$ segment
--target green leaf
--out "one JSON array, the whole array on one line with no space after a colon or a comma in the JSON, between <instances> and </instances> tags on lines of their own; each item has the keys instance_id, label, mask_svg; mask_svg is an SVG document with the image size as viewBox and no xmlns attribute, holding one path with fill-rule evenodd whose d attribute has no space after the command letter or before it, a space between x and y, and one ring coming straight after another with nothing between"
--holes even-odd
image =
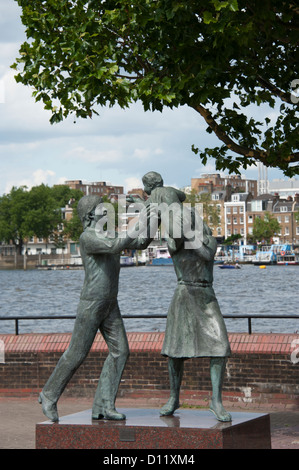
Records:
<instances>
[{"instance_id":1,"label":"green leaf","mask_svg":"<svg viewBox=\"0 0 299 470\"><path fill-rule=\"evenodd\" d=\"M210 11L205 11L203 15L203 19L204 23L208 24L212 23L216 23L217 21L216 17L215 19L214 17Z\"/></svg>"},{"instance_id":2,"label":"green leaf","mask_svg":"<svg viewBox=\"0 0 299 470\"><path fill-rule=\"evenodd\" d=\"M27 36L12 67L18 70L15 80L33 89L35 100L43 100L46 110L52 114L50 123L58 123L69 115L86 118L97 112L97 106L113 106L117 104L123 108L139 100L146 111L162 110L166 107L190 106L198 111L196 105L205 107L207 113L211 112L217 125L211 126L207 119L208 132L216 134L220 142L220 147L214 147L211 138L211 148L198 152L204 160L213 158L218 170L239 171L259 159L258 146L267 151L267 165L281 169L286 176L297 174L298 139L295 134L298 120L297 103L291 103L288 97L296 66L298 39L296 34L297 12L288 2L269 1L248 3L235 0L211 0L195 2L175 0L137 1L120 0L113 2L106 0L48 0L18 0ZM270 115L271 108L279 111L272 113L271 128L264 128L260 122L258 105L263 105L263 113ZM279 109L280 97L276 90L283 91L283 106ZM224 144L228 137L235 143L230 149ZM204 119L204 113L198 112L199 121ZM268 127L271 123L264 118L263 125ZM58 102L57 108L50 105Z\"/></svg>"}]
</instances>

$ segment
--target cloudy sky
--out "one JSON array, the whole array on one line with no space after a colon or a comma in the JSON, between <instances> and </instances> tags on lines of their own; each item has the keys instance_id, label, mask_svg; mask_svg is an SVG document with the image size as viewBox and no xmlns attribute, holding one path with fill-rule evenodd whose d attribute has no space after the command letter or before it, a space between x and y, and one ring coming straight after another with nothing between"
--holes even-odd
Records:
<instances>
[{"instance_id":1,"label":"cloudy sky","mask_svg":"<svg viewBox=\"0 0 299 470\"><path fill-rule=\"evenodd\" d=\"M140 105L135 105L125 111L116 107L108 109L102 108L99 116L95 116L92 120L77 120L75 125L72 118L53 126L49 124L50 114L43 109L43 105L35 102L31 95L32 90L14 81L14 72L10 67L18 55L19 47L25 39L24 28L20 19L20 8L14 0L0 0L0 160L1 164L0 183L0 195L9 192L12 186L26 185L29 187L43 183L50 185L63 182L67 179L81 179L87 181L105 181L124 186L126 190L142 186L141 178L147 171L154 170L163 174L165 184L180 187L191 185L191 178L206 172L215 171L213 161L204 168L199 159L191 150L192 143L202 149L208 146L218 145L218 140L205 132L206 125L195 111L185 108L164 111L160 113L144 112ZM268 173L269 179L282 178L282 172L271 169ZM258 171L254 167L243 174L248 177L257 179Z\"/></svg>"}]
</instances>

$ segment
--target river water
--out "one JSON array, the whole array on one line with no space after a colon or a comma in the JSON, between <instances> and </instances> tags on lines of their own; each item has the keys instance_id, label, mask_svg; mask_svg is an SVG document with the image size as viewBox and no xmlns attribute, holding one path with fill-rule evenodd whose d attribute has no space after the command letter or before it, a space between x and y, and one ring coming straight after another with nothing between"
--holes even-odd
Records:
<instances>
[{"instance_id":1,"label":"river water","mask_svg":"<svg viewBox=\"0 0 299 470\"><path fill-rule=\"evenodd\" d=\"M56 315L75 315L84 276L84 270L60 270L56 271L28 270L0 271L0 317L19 315L53 316L53 320L22 320L19 327L20 333L37 332L71 332L73 327L74 320L55 320ZM253 265L244 265L238 270L222 270L215 264L214 269L214 288L223 315L243 313L248 314L289 315L298 314L298 290L299 266L267 266L266 270ZM176 278L173 266L121 267L119 294L118 296L121 313L133 315L144 314L166 314L176 285ZM252 332L262 332L293 333L299 331L299 319L252 319ZM126 331L164 331L167 319L125 319ZM229 332L247 332L247 319L224 319ZM14 321L4 319L0 324L0 333L14 333Z\"/></svg>"}]
</instances>

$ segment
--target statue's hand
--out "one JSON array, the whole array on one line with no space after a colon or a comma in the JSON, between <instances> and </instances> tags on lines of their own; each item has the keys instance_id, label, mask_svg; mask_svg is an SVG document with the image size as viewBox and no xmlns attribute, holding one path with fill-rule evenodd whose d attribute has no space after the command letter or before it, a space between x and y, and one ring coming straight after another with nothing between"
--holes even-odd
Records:
<instances>
[{"instance_id":1,"label":"statue's hand","mask_svg":"<svg viewBox=\"0 0 299 470\"><path fill-rule=\"evenodd\" d=\"M203 238L203 243L204 245L208 245L209 243L209 237L206 235L204 235Z\"/></svg>"}]
</instances>

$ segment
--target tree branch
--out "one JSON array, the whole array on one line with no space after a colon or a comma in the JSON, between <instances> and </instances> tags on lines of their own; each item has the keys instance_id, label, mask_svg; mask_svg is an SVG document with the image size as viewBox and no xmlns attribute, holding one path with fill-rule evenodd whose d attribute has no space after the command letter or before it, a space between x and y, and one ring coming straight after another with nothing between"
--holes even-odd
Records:
<instances>
[{"instance_id":1,"label":"tree branch","mask_svg":"<svg viewBox=\"0 0 299 470\"><path fill-rule=\"evenodd\" d=\"M128 47L127 46L127 44L132 52L133 49L133 45L130 40L128 36L123 37L118 33L120 32L115 31L111 28L106 27L107 31L108 31L117 37L121 43L123 50ZM142 59L139 54L134 53L136 54L131 53L137 60L141 67L147 72L152 68L148 61ZM129 55L130 53L127 48L127 52Z\"/></svg>"},{"instance_id":2,"label":"tree branch","mask_svg":"<svg viewBox=\"0 0 299 470\"><path fill-rule=\"evenodd\" d=\"M119 74L115 74L116 77L122 78L130 80L137 80L142 77L142 75L138 76L131 76Z\"/></svg>"},{"instance_id":3,"label":"tree branch","mask_svg":"<svg viewBox=\"0 0 299 470\"><path fill-rule=\"evenodd\" d=\"M286 93L281 90L277 87L269 82L259 75L257 75L257 78L259 82L262 86L270 91L278 97L283 101L287 102L289 104L293 105L297 102L297 98L291 93Z\"/></svg>"},{"instance_id":4,"label":"tree branch","mask_svg":"<svg viewBox=\"0 0 299 470\"><path fill-rule=\"evenodd\" d=\"M260 149L251 149L241 146L233 141L221 127L217 123L209 111L201 105L197 104L198 105L191 105L191 107L201 115L214 133L229 149L238 154L248 158L252 158L259 161L263 162L267 167L267 158L269 153ZM292 163L299 162L299 152L294 152L285 159L286 163Z\"/></svg>"},{"instance_id":5,"label":"tree branch","mask_svg":"<svg viewBox=\"0 0 299 470\"><path fill-rule=\"evenodd\" d=\"M263 161L267 158L267 152L260 150L255 150L246 148L241 146L233 141L222 129L217 123L208 110L201 105L194 105L193 108L204 118L206 122L219 139L230 149L235 152L241 155L247 157L251 157Z\"/></svg>"}]
</instances>

